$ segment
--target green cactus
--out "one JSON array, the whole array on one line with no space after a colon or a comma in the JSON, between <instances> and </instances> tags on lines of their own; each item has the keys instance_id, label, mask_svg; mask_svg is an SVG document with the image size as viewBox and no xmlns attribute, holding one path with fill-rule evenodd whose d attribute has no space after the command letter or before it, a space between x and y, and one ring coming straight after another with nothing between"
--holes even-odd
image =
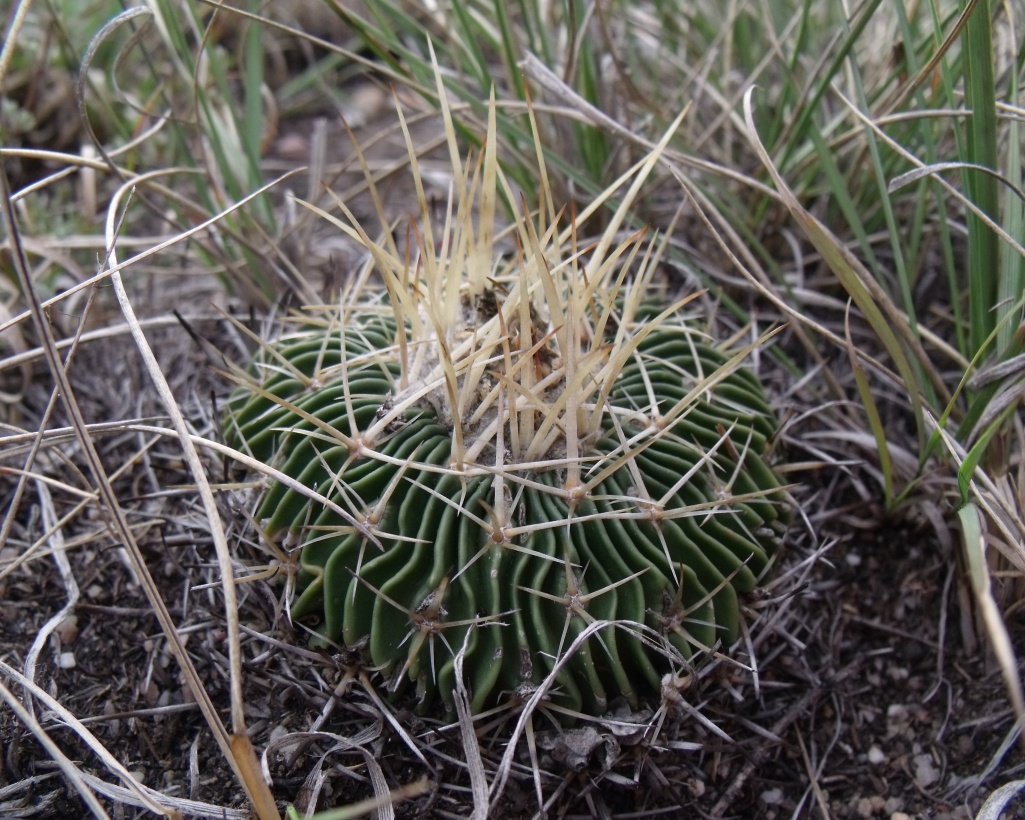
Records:
<instances>
[{"instance_id":1,"label":"green cactus","mask_svg":"<svg viewBox=\"0 0 1025 820\"><path fill-rule=\"evenodd\" d=\"M416 255L398 251L390 233L374 244L361 228L342 227L363 242L384 285L375 289L367 266L340 308L305 314L300 327L260 354L253 377L232 395L226 417L226 439L332 501L321 505L279 482L269 485L257 509L267 533L302 547L294 619L317 616L316 631L327 641L360 646L396 692L413 688L421 708L453 699L455 653L465 645L465 679L475 713L539 685L583 630L594 622L623 622L590 635L556 672L551 704L570 713L600 714L619 696L635 707L680 660L737 637L742 613L737 596L753 589L779 546L788 516L784 491L764 456L777 423L759 382L743 362L752 347L727 353L711 342L682 302L657 310L650 299L665 240L613 242L638 184L632 186L608 229L586 253L577 247L576 224L559 229L559 217L545 206L516 220L505 238L494 239L494 198L504 181L495 161L493 125L481 163L453 163L459 197L436 240L422 191ZM634 174L640 180L657 160L657 150ZM497 240L515 250L502 256L493 251Z\"/></svg>"}]
</instances>

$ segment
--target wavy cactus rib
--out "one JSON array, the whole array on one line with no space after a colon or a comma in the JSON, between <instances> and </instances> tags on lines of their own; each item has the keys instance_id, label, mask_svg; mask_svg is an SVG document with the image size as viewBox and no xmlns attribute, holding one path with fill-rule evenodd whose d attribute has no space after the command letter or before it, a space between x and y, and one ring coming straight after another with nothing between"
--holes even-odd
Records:
<instances>
[{"instance_id":1,"label":"wavy cactus rib","mask_svg":"<svg viewBox=\"0 0 1025 820\"><path fill-rule=\"evenodd\" d=\"M350 511L347 519L277 482L268 488L257 511L273 538L288 536L301 547L299 590L292 617L319 616L316 631L329 641L360 645L397 691L413 687L423 710L454 693L454 653L466 642L465 675L475 713L539 684L582 631L594 621L630 622L637 630L605 629L588 639L559 670L551 702L573 713L602 714L616 697L636 707L678 660L737 637L742 612L737 596L753 589L778 548L788 518L783 491L764 454L777 423L759 382L743 362L749 348L729 354L712 345L680 303L659 311L644 300L663 245L638 235L613 248L614 224L589 255L576 251L575 230L522 217L513 227L521 251L507 258L492 259L493 225L473 223L462 206L444 225L445 244L435 248L427 208L421 208L418 268L386 241L369 248L385 285L378 294L367 286L334 316L287 336L262 354L253 383L239 387L228 406L227 439ZM498 182L491 137L482 163L461 173L461 201L473 203Z\"/></svg>"}]
</instances>

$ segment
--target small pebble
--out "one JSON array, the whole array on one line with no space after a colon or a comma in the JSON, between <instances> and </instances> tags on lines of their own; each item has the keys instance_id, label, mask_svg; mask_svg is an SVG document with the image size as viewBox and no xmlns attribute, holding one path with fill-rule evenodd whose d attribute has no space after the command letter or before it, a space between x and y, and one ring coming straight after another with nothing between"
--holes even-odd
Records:
<instances>
[{"instance_id":1,"label":"small pebble","mask_svg":"<svg viewBox=\"0 0 1025 820\"><path fill-rule=\"evenodd\" d=\"M153 707L157 704L160 694L159 688L154 681L150 680L147 686L141 693L143 699L146 703L148 707Z\"/></svg>"},{"instance_id":2,"label":"small pebble","mask_svg":"<svg viewBox=\"0 0 1025 820\"><path fill-rule=\"evenodd\" d=\"M77 638L79 630L77 616L72 615L64 619L56 628L56 632L60 639L62 645L67 646L71 646Z\"/></svg>"},{"instance_id":3,"label":"small pebble","mask_svg":"<svg viewBox=\"0 0 1025 820\"><path fill-rule=\"evenodd\" d=\"M269 745L272 745L289 734L289 730L282 724L277 724L271 731L269 737Z\"/></svg>"},{"instance_id":4,"label":"small pebble","mask_svg":"<svg viewBox=\"0 0 1025 820\"><path fill-rule=\"evenodd\" d=\"M915 783L921 788L925 789L935 783L940 777L940 773L935 767L931 755L927 754L917 754L913 759Z\"/></svg>"},{"instance_id":5,"label":"small pebble","mask_svg":"<svg viewBox=\"0 0 1025 820\"><path fill-rule=\"evenodd\" d=\"M781 789L775 788L761 792L760 800L767 805L777 805L781 803L783 797Z\"/></svg>"},{"instance_id":6,"label":"small pebble","mask_svg":"<svg viewBox=\"0 0 1025 820\"><path fill-rule=\"evenodd\" d=\"M877 746L874 745L868 750L867 757L869 762L874 765L879 765L886 762L887 758L884 752Z\"/></svg>"},{"instance_id":7,"label":"small pebble","mask_svg":"<svg viewBox=\"0 0 1025 820\"><path fill-rule=\"evenodd\" d=\"M60 653L58 660L58 666L62 669L73 669L78 665L74 653L70 651Z\"/></svg>"},{"instance_id":8,"label":"small pebble","mask_svg":"<svg viewBox=\"0 0 1025 820\"><path fill-rule=\"evenodd\" d=\"M278 139L275 144L275 151L282 159L294 161L304 161L308 160L310 153L310 142L306 137L300 134L291 133L293 134L287 134Z\"/></svg>"}]
</instances>

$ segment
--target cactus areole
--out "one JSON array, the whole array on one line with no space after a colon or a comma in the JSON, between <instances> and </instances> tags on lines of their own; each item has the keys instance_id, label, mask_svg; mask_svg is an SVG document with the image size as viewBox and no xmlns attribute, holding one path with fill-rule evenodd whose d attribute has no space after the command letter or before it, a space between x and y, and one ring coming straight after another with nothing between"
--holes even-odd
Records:
<instances>
[{"instance_id":1,"label":"cactus areole","mask_svg":"<svg viewBox=\"0 0 1025 820\"><path fill-rule=\"evenodd\" d=\"M360 231L372 259L341 306L305 315L299 329L262 350L249 381L233 393L226 416L227 440L318 494L318 501L281 481L270 481L257 510L266 532L299 551L298 593L290 611L328 642L360 648L394 693L412 695L421 710L454 703L457 653L463 653L463 683L475 714L544 687L547 702L562 712L602 715L618 697L635 709L694 654L736 640L743 612L739 596L754 589L779 545L788 516L782 488L765 455L777 423L746 357L752 348L726 352L709 340L684 300L653 306L651 280L666 244L641 233L615 245L615 224L588 249L577 249L574 225L560 227L558 214L521 216L501 239L515 250L499 257L484 190L497 172L484 161L461 172L462 200L480 203L480 215L449 214L437 248L427 209L422 207L413 252L396 249L390 234L375 245Z\"/></svg>"}]
</instances>

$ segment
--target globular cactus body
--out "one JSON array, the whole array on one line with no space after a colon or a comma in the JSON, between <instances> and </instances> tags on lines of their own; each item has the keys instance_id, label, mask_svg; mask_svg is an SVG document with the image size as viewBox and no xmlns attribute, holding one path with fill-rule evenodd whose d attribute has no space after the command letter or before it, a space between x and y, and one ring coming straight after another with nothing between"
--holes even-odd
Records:
<instances>
[{"instance_id":1,"label":"globular cactus body","mask_svg":"<svg viewBox=\"0 0 1025 820\"><path fill-rule=\"evenodd\" d=\"M421 273L411 272L408 257L381 243L370 250L386 286L376 295L368 285L329 319L286 336L258 359L255 379L236 390L227 410L227 439L333 502L321 505L281 482L268 486L257 513L271 537L290 537L301 549L295 619L318 616L315 631L329 641L361 646L398 692L412 685L424 710L439 698L450 705L455 689L455 654L465 647L464 678L475 713L541 684L589 624L617 622L582 641L555 674L549 702L565 711L601 715L616 697L636 708L674 667L697 651L736 640L742 613L739 596L753 589L779 546L787 516L783 490L765 455L777 422L752 371L744 366L745 352L719 351L679 305L657 312L645 300L661 248L653 244L629 278L625 274L641 245L640 235L610 250L615 224L590 257L563 252L574 236L523 218L515 227L522 251L497 263L492 257L493 225L474 232L470 217L445 226L451 238L439 251L430 240L427 209L421 208ZM473 201L499 171L484 158L485 177L464 173L462 196Z\"/></svg>"}]
</instances>

